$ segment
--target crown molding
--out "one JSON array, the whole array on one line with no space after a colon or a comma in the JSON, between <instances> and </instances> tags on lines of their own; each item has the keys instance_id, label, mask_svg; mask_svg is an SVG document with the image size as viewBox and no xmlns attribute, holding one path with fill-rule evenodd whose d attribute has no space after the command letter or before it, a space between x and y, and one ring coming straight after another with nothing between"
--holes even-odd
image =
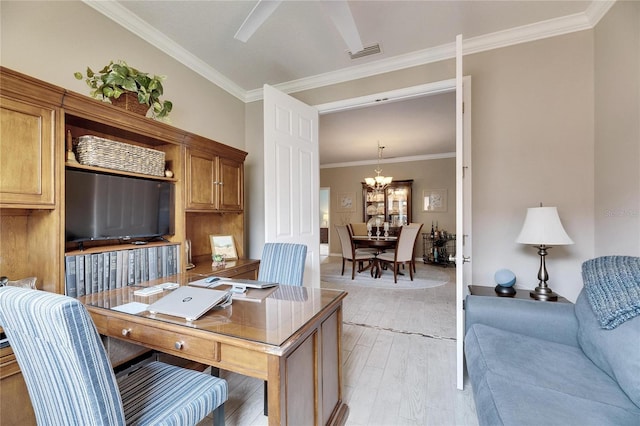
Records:
<instances>
[{"instance_id":1,"label":"crown molding","mask_svg":"<svg viewBox=\"0 0 640 426\"><path fill-rule=\"evenodd\" d=\"M456 158L456 152L451 152L449 153L433 154L409 156L410 157L400 157L381 159L379 162L378 159L338 163L333 163L320 165L320 169L338 168L360 166L374 165L381 164L402 163L418 161L431 160L450 158Z\"/></svg>"},{"instance_id":2,"label":"crown molding","mask_svg":"<svg viewBox=\"0 0 640 426\"><path fill-rule=\"evenodd\" d=\"M87 0L81 0L87 5L149 43L203 77L242 101L246 103L245 96L246 91L231 80L201 60L155 28L134 14L114 0L103 1Z\"/></svg>"},{"instance_id":3,"label":"crown molding","mask_svg":"<svg viewBox=\"0 0 640 426\"><path fill-rule=\"evenodd\" d=\"M609 10L616 2L618 0L593 0L585 12L590 23L591 27L595 27L598 23L606 14Z\"/></svg>"},{"instance_id":4,"label":"crown molding","mask_svg":"<svg viewBox=\"0 0 640 426\"><path fill-rule=\"evenodd\" d=\"M334 113L378 104L395 102L410 99L427 95L432 95L455 91L456 79L449 79L436 82L403 88L374 94L321 104L314 105L320 114Z\"/></svg>"},{"instance_id":5,"label":"crown molding","mask_svg":"<svg viewBox=\"0 0 640 426\"><path fill-rule=\"evenodd\" d=\"M263 100L263 89L245 90L228 78L189 52L114 0L105 1L81 0L86 4L175 59L240 100L246 103ZM614 4L616 0L593 0L585 12L570 15L463 40L463 54L467 55L584 30L592 29ZM409 68L455 58L455 42L385 59L274 85L272 86L285 93L294 93Z\"/></svg>"},{"instance_id":6,"label":"crown molding","mask_svg":"<svg viewBox=\"0 0 640 426\"><path fill-rule=\"evenodd\" d=\"M463 54L467 55L495 49L548 38L593 28L617 0L594 0L585 12L565 16L463 40ZM345 82L380 74L455 58L455 42L358 66L355 66L332 72L275 85L273 87L286 93L293 93ZM246 99L248 103L262 99L262 88L246 92Z\"/></svg>"}]
</instances>

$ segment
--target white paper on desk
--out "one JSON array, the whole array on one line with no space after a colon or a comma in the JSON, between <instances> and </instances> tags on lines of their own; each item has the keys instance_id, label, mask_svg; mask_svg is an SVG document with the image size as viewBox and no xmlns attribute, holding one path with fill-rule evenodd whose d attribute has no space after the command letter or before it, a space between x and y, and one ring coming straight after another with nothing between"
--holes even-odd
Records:
<instances>
[{"instance_id":1,"label":"white paper on desk","mask_svg":"<svg viewBox=\"0 0 640 426\"><path fill-rule=\"evenodd\" d=\"M116 306L111 309L126 313L133 314L137 314L146 311L149 305L139 302L132 302Z\"/></svg>"}]
</instances>

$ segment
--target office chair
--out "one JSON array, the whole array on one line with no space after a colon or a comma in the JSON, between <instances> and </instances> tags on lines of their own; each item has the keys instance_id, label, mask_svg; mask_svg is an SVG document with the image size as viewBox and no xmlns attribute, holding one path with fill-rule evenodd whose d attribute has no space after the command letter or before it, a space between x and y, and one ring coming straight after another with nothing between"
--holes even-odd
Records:
<instances>
[{"instance_id":1,"label":"office chair","mask_svg":"<svg viewBox=\"0 0 640 426\"><path fill-rule=\"evenodd\" d=\"M303 282L304 270L306 258L307 246L302 244L284 243L266 243L263 249L262 256L259 268L258 280L276 282L280 284L302 286Z\"/></svg>"},{"instance_id":2,"label":"office chair","mask_svg":"<svg viewBox=\"0 0 640 426\"><path fill-rule=\"evenodd\" d=\"M304 271L306 258L307 246L302 244L284 243L265 243L260 264L258 276L258 281L266 281L277 282L281 284L296 286L303 286ZM264 381L264 415L268 417L268 404L267 381Z\"/></svg>"},{"instance_id":3,"label":"office chair","mask_svg":"<svg viewBox=\"0 0 640 426\"><path fill-rule=\"evenodd\" d=\"M177 425L195 425L213 411L215 425L224 424L224 403L229 395L226 381L206 374L153 361L117 381L96 328L86 308L76 299L48 292L14 287L1 287L0 292L0 324L7 336L25 380L38 424L47 425Z\"/></svg>"}]
</instances>

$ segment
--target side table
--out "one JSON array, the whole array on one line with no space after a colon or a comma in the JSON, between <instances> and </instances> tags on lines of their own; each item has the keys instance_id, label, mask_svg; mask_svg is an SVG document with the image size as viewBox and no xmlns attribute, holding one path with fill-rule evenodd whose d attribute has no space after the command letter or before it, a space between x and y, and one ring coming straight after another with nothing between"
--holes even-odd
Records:
<instances>
[{"instance_id":1,"label":"side table","mask_svg":"<svg viewBox=\"0 0 640 426\"><path fill-rule=\"evenodd\" d=\"M511 296L507 295L500 295L495 292L494 287L483 286L473 285L469 285L468 287L470 295L497 297L516 298L520 299L537 300L532 298L529 294L530 290L526 289L516 289L516 294ZM569 300L561 296L558 296L557 303L571 303ZM550 303L556 303L555 301Z\"/></svg>"}]
</instances>

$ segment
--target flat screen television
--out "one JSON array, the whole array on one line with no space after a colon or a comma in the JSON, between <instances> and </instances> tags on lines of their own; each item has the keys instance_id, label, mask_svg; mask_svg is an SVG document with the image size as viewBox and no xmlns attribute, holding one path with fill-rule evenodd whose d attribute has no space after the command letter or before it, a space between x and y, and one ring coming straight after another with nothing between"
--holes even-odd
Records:
<instances>
[{"instance_id":1,"label":"flat screen television","mask_svg":"<svg viewBox=\"0 0 640 426\"><path fill-rule=\"evenodd\" d=\"M74 169L67 169L65 183L66 213L65 226L66 242L78 242L96 240L126 240L159 237L173 234L174 185L170 182Z\"/></svg>"}]
</instances>

